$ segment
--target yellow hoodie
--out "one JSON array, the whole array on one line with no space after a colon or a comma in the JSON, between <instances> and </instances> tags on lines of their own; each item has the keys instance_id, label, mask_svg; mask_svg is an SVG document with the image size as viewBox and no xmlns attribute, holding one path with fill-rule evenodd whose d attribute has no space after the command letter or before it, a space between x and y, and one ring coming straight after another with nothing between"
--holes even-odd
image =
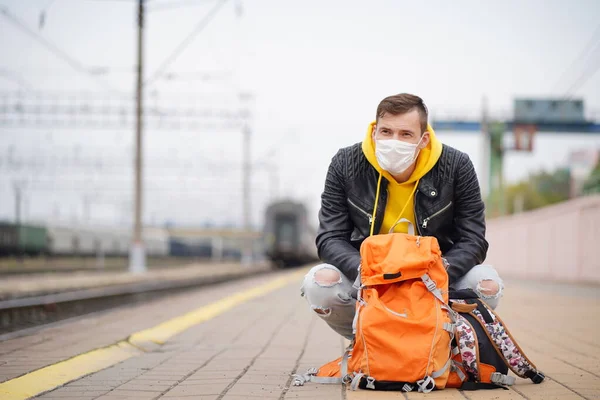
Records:
<instances>
[{"instance_id":1,"label":"yellow hoodie","mask_svg":"<svg viewBox=\"0 0 600 400\"><path fill-rule=\"evenodd\" d=\"M388 180L388 197L381 229L379 233L388 233L391 227L401 218L405 218L412 222L415 227L414 202L413 198L419 179L432 169L440 157L442 150L442 144L436 137L435 133L432 128L428 124L428 130L430 134L429 144L423 149L421 149L418 155L415 169L409 179L405 182L401 183L397 183L390 173L382 169L378 164L375 152L375 144L372 138L372 133L376 122L372 122L369 126L366 136L362 144L362 150L367 159L380 174L380 178L378 182L377 193L379 192L379 188L382 176ZM402 232L407 233L409 227L404 223L400 223L394 227L394 232ZM375 218L375 209L373 214Z\"/></svg>"}]
</instances>

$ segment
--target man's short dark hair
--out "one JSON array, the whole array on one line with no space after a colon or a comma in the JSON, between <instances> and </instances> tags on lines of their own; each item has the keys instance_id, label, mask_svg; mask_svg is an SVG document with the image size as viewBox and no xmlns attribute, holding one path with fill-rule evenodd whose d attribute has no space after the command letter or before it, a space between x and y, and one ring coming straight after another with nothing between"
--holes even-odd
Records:
<instances>
[{"instance_id":1,"label":"man's short dark hair","mask_svg":"<svg viewBox=\"0 0 600 400\"><path fill-rule=\"evenodd\" d=\"M421 133L424 133L427 129L428 115L428 111L423 101L420 97L406 93L402 93L387 97L380 102L377 108L376 117L376 121L377 121L386 114L398 115L407 113L415 109L417 110L420 116Z\"/></svg>"}]
</instances>

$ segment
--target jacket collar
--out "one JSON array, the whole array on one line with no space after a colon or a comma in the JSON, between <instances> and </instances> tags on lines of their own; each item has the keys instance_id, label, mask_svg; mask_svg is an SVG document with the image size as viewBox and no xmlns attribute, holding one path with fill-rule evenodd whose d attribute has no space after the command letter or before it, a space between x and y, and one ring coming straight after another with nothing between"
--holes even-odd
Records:
<instances>
[{"instance_id":1,"label":"jacket collar","mask_svg":"<svg viewBox=\"0 0 600 400\"><path fill-rule=\"evenodd\" d=\"M431 171L424 175L419 182L418 191L428 197L433 199L437 197L439 193L438 189L434 186L432 176L431 177Z\"/></svg>"}]
</instances>

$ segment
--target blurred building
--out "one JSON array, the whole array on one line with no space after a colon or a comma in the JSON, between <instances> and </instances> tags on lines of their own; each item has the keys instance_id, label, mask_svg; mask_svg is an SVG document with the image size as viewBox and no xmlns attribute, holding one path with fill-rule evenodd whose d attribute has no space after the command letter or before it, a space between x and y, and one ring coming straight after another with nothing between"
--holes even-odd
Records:
<instances>
[{"instance_id":1,"label":"blurred building","mask_svg":"<svg viewBox=\"0 0 600 400\"><path fill-rule=\"evenodd\" d=\"M543 123L584 123L585 121L583 100L545 99L517 98L514 102L514 119L516 123L532 123L536 124Z\"/></svg>"}]
</instances>

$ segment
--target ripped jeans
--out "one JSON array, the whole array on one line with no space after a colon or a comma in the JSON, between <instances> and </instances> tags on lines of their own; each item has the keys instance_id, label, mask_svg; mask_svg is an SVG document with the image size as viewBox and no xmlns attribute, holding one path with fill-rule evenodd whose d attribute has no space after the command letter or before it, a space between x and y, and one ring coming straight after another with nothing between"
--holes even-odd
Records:
<instances>
[{"instance_id":1,"label":"ripped jeans","mask_svg":"<svg viewBox=\"0 0 600 400\"><path fill-rule=\"evenodd\" d=\"M355 312L355 306L357 294L357 289L353 288L353 283L335 267L329 264L321 264L312 268L305 276L301 289L301 293L307 300L312 310L328 324L334 331L350 340L353 338L352 329L352 324ZM503 291L504 285L496 270L491 265L477 265L455 283L452 287L457 290L471 288L492 308L496 308ZM319 283L315 281L315 274L322 269L329 269L338 273L339 279L330 283ZM481 289L481 281L491 280L498 284L498 292L493 295L485 294Z\"/></svg>"}]
</instances>

